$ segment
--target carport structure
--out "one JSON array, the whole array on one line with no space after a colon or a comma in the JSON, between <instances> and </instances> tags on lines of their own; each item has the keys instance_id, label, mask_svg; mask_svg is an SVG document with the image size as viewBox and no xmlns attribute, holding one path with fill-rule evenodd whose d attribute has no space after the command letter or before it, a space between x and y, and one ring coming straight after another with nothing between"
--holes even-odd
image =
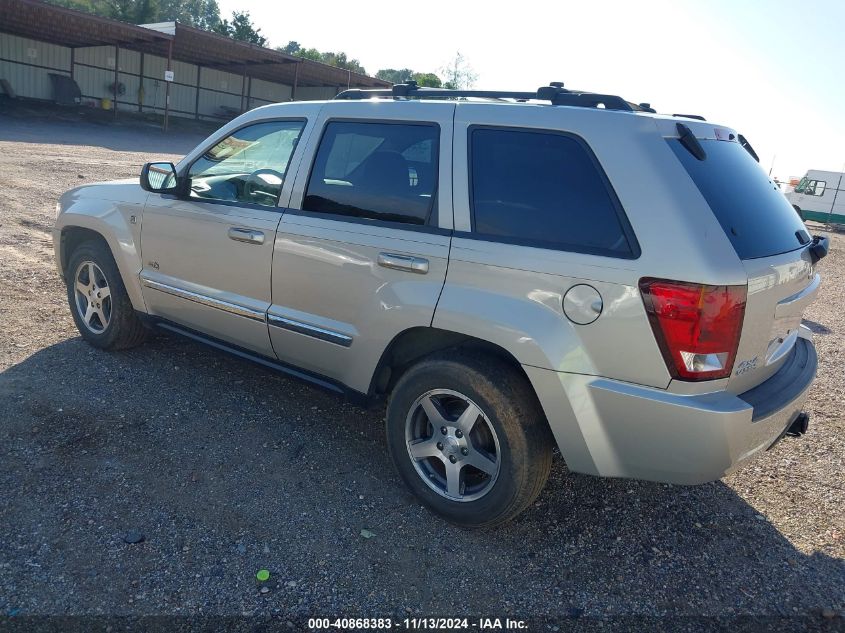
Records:
<instances>
[{"instance_id":1,"label":"carport structure","mask_svg":"<svg viewBox=\"0 0 845 633\"><path fill-rule=\"evenodd\" d=\"M47 98L35 75L48 73L68 75L78 83L84 99L94 101L110 97L115 109L163 112L165 129L169 115L197 118L223 118L265 103L330 97L350 87L370 88L390 86L388 82L173 22L145 25L134 25L48 4L37 0L0 0L0 78L6 76L22 87L21 96ZM149 101L154 86L155 98Z\"/></svg>"}]
</instances>

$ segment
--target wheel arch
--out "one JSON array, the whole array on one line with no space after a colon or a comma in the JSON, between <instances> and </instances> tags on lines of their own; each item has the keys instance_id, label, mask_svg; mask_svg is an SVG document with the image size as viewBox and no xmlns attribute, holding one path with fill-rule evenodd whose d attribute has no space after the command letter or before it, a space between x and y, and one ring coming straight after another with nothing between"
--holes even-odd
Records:
<instances>
[{"instance_id":1,"label":"wheel arch","mask_svg":"<svg viewBox=\"0 0 845 633\"><path fill-rule=\"evenodd\" d=\"M99 241L109 250L116 264L123 283L134 309L139 311L146 312L145 305L137 278L139 270L134 270L133 260L140 262L140 253L136 253L134 241L122 246L115 238L109 239L109 233L101 227L91 226L91 222L67 223L59 228L56 247L57 253L57 259L62 271L62 277L66 279L68 272L68 265L73 252L82 244L89 241ZM128 260L125 246L129 248ZM81 216L86 220L92 220L87 216Z\"/></svg>"},{"instance_id":2,"label":"wheel arch","mask_svg":"<svg viewBox=\"0 0 845 633\"><path fill-rule=\"evenodd\" d=\"M516 370L531 384L529 379L522 366L512 354L501 346L486 340L465 334L433 327L413 327L405 330L396 335L384 350L371 379L369 395L375 397L388 394L405 371L417 361L436 352L452 349L460 349L498 358Z\"/></svg>"},{"instance_id":3,"label":"wheel arch","mask_svg":"<svg viewBox=\"0 0 845 633\"><path fill-rule=\"evenodd\" d=\"M415 327L399 333L386 348L373 374L368 399L372 402L388 394L401 377L415 362L435 353L450 349L467 350L499 359L523 376L544 415L544 422L550 430L563 460L571 470L589 474L598 474L576 414L569 399L569 395L560 382L560 373L552 370L522 365L513 354L501 346L486 340L461 333L434 327Z\"/></svg>"}]
</instances>

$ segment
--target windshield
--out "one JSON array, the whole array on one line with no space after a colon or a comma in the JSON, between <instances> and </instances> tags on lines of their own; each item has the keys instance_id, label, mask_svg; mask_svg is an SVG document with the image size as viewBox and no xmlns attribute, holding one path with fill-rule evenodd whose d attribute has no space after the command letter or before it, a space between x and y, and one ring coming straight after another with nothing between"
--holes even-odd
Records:
<instances>
[{"instance_id":1,"label":"windshield","mask_svg":"<svg viewBox=\"0 0 845 633\"><path fill-rule=\"evenodd\" d=\"M745 149L737 142L700 139L700 143L706 154L705 160L699 160L677 139L667 139L668 143L699 189L731 242L740 259L750 259L770 256L795 250L804 246L810 239L803 222L782 193Z\"/></svg>"},{"instance_id":2,"label":"windshield","mask_svg":"<svg viewBox=\"0 0 845 633\"><path fill-rule=\"evenodd\" d=\"M797 193L803 193L810 179L806 176L801 179L801 180L794 190Z\"/></svg>"}]
</instances>

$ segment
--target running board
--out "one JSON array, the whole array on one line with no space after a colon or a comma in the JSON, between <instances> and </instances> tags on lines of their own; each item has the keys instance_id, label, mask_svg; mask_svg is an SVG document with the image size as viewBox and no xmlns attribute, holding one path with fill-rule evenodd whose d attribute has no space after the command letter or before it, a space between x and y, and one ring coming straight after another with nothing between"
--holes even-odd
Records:
<instances>
[{"instance_id":1,"label":"running board","mask_svg":"<svg viewBox=\"0 0 845 633\"><path fill-rule=\"evenodd\" d=\"M347 396L354 401L366 399L365 395L354 391L326 378L311 374L307 372L270 359L216 339L161 319L155 319L154 326L172 332L243 359L251 361L262 366L291 376L327 390Z\"/></svg>"}]
</instances>

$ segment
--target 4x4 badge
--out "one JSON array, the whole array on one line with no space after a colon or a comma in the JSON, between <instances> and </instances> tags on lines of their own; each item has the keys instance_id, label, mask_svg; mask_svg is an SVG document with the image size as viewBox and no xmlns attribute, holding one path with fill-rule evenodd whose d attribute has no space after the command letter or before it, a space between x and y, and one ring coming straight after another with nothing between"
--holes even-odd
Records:
<instances>
[{"instance_id":1,"label":"4x4 badge","mask_svg":"<svg viewBox=\"0 0 845 633\"><path fill-rule=\"evenodd\" d=\"M756 355L754 358L740 362L736 371L737 376L752 370L756 368L758 358Z\"/></svg>"}]
</instances>

